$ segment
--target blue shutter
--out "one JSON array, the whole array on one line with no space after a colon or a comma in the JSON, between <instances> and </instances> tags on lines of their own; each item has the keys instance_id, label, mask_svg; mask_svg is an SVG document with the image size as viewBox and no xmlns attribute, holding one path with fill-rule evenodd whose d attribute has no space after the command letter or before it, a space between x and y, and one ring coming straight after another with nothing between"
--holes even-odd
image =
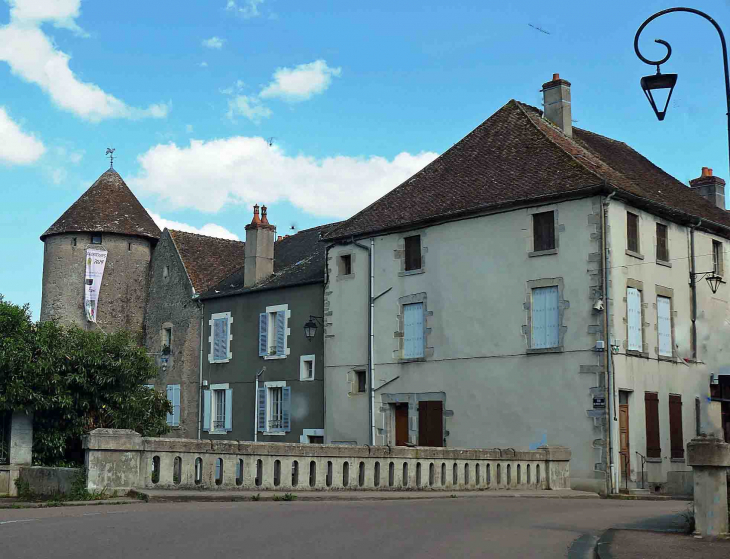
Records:
<instances>
[{"instance_id":1,"label":"blue shutter","mask_svg":"<svg viewBox=\"0 0 730 559\"><path fill-rule=\"evenodd\" d=\"M276 316L276 355L285 355L286 329L286 311L277 311Z\"/></svg>"},{"instance_id":2,"label":"blue shutter","mask_svg":"<svg viewBox=\"0 0 730 559\"><path fill-rule=\"evenodd\" d=\"M547 343L546 338L546 322L545 299L545 293L543 289L537 288L532 290L531 313L531 348L536 349L545 348Z\"/></svg>"},{"instance_id":3,"label":"blue shutter","mask_svg":"<svg viewBox=\"0 0 730 559\"><path fill-rule=\"evenodd\" d=\"M657 296L657 313L658 323L659 355L667 357L672 357L672 351L671 316L671 301L668 297Z\"/></svg>"},{"instance_id":4,"label":"blue shutter","mask_svg":"<svg viewBox=\"0 0 730 559\"><path fill-rule=\"evenodd\" d=\"M228 317L218 318L213 320L213 357L214 361L226 361L228 358L229 324Z\"/></svg>"},{"instance_id":5,"label":"blue shutter","mask_svg":"<svg viewBox=\"0 0 730 559\"><path fill-rule=\"evenodd\" d=\"M172 385L173 390L172 394L173 414L173 421L172 425L176 427L179 426L180 418L180 385Z\"/></svg>"},{"instance_id":6,"label":"blue shutter","mask_svg":"<svg viewBox=\"0 0 730 559\"><path fill-rule=\"evenodd\" d=\"M206 389L203 393L203 431L210 431L210 415L211 395L211 391Z\"/></svg>"},{"instance_id":7,"label":"blue shutter","mask_svg":"<svg viewBox=\"0 0 730 559\"><path fill-rule=\"evenodd\" d=\"M424 334L423 311L423 303L408 304L403 306L404 320L404 347L403 358L416 358L423 357L424 353Z\"/></svg>"},{"instance_id":8,"label":"blue shutter","mask_svg":"<svg viewBox=\"0 0 730 559\"><path fill-rule=\"evenodd\" d=\"M546 347L559 347L559 297L558 286L545 288L545 301Z\"/></svg>"},{"instance_id":9,"label":"blue shutter","mask_svg":"<svg viewBox=\"0 0 730 559\"><path fill-rule=\"evenodd\" d=\"M225 389L225 415L224 419L225 423L224 427L227 432L230 432L232 429L232 389Z\"/></svg>"},{"instance_id":10,"label":"blue shutter","mask_svg":"<svg viewBox=\"0 0 730 559\"><path fill-rule=\"evenodd\" d=\"M173 405L173 413L168 413L166 417L166 421L168 426L174 426L174 403L173 398L174 390L173 385L167 385L166 390L166 394L168 402Z\"/></svg>"},{"instance_id":11,"label":"blue shutter","mask_svg":"<svg viewBox=\"0 0 730 559\"><path fill-rule=\"evenodd\" d=\"M268 355L268 349L267 345L268 331L267 333L268 325L268 318L267 313L260 313L259 320L259 356L264 356Z\"/></svg>"},{"instance_id":12,"label":"blue shutter","mask_svg":"<svg viewBox=\"0 0 730 559\"><path fill-rule=\"evenodd\" d=\"M290 419L291 415L290 411L291 405L291 387L282 387L282 430L286 432L291 431L291 423Z\"/></svg>"},{"instance_id":13,"label":"blue shutter","mask_svg":"<svg viewBox=\"0 0 730 559\"><path fill-rule=\"evenodd\" d=\"M639 290L635 288L627 288L627 311L628 333L628 350L643 351L641 304L641 294Z\"/></svg>"},{"instance_id":14,"label":"blue shutter","mask_svg":"<svg viewBox=\"0 0 730 559\"><path fill-rule=\"evenodd\" d=\"M258 388L258 430L262 432L267 430L266 419L266 388Z\"/></svg>"}]
</instances>

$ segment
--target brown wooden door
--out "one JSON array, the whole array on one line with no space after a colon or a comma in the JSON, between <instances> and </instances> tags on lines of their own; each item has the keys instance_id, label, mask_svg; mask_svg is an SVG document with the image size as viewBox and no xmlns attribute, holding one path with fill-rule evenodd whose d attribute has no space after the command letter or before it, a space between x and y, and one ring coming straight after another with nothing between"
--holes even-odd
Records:
<instances>
[{"instance_id":1,"label":"brown wooden door","mask_svg":"<svg viewBox=\"0 0 730 559\"><path fill-rule=\"evenodd\" d=\"M396 446L404 446L408 441L408 404L396 404L395 409L395 430Z\"/></svg>"},{"instance_id":2,"label":"brown wooden door","mask_svg":"<svg viewBox=\"0 0 730 559\"><path fill-rule=\"evenodd\" d=\"M629 429L629 411L628 404L619 404L619 423L621 472L622 478L627 479L630 474L630 452Z\"/></svg>"},{"instance_id":3,"label":"brown wooden door","mask_svg":"<svg viewBox=\"0 0 730 559\"><path fill-rule=\"evenodd\" d=\"M443 447L443 402L439 401L421 401L418 408L419 414L419 446Z\"/></svg>"}]
</instances>

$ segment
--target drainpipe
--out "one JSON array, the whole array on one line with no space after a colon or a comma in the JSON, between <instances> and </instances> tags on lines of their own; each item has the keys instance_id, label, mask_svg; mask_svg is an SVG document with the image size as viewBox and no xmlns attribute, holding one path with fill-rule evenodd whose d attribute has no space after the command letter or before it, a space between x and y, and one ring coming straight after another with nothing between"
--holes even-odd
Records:
<instances>
[{"instance_id":1,"label":"drainpipe","mask_svg":"<svg viewBox=\"0 0 730 559\"><path fill-rule=\"evenodd\" d=\"M204 323L204 303L199 300L199 307L201 311L200 326L200 345L199 368L199 401L198 428L197 437L200 441L202 432L202 422L203 388L202 384L203 370L203 353L204 347L203 343Z\"/></svg>"},{"instance_id":2,"label":"drainpipe","mask_svg":"<svg viewBox=\"0 0 730 559\"><path fill-rule=\"evenodd\" d=\"M256 374L255 381L254 406L254 436L253 441L257 443L258 425L258 400L259 382L259 378L261 374L265 372L266 368L265 366Z\"/></svg>"},{"instance_id":3,"label":"drainpipe","mask_svg":"<svg viewBox=\"0 0 730 559\"><path fill-rule=\"evenodd\" d=\"M614 191L602 202L601 223L602 263L603 270L604 302L604 329L606 341L605 346L608 351L604 351L604 363L605 377L604 381L606 401L605 416L607 428L607 435L608 451L606 461L607 472L606 487L607 494L614 493L617 486L615 478L616 474L613 452L613 446L611 410L614 397L614 387L612 381L613 368L611 355L612 349L609 311L610 307L609 287L610 261L607 232L608 211L611 199L617 193Z\"/></svg>"},{"instance_id":4,"label":"drainpipe","mask_svg":"<svg viewBox=\"0 0 730 559\"><path fill-rule=\"evenodd\" d=\"M370 238L370 247L356 242L353 237L352 243L356 246L368 251L369 255L369 285L368 292L369 310L368 333L368 359L369 405L369 423L370 431L369 444L373 447L375 439L375 427L374 404L375 399L374 384L374 301L373 297L374 287L374 238Z\"/></svg>"},{"instance_id":5,"label":"drainpipe","mask_svg":"<svg viewBox=\"0 0 730 559\"><path fill-rule=\"evenodd\" d=\"M691 325L692 323L691 334L692 357L695 362L698 361L697 334L696 322L697 316L697 295L695 273L696 269L695 264L695 229L701 225L703 219L700 219L696 225L690 225L690 279L691 301Z\"/></svg>"}]
</instances>

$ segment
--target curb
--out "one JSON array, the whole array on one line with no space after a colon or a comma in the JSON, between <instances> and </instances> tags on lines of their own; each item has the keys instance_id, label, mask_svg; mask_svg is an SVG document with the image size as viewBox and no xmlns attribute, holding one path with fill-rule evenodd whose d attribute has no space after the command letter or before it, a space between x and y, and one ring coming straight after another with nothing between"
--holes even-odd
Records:
<instances>
[{"instance_id":1,"label":"curb","mask_svg":"<svg viewBox=\"0 0 730 559\"><path fill-rule=\"evenodd\" d=\"M606 497L609 499L618 500L665 501L668 500L683 501L693 501L693 496L677 495L637 495L615 494L610 494Z\"/></svg>"},{"instance_id":2,"label":"curb","mask_svg":"<svg viewBox=\"0 0 730 559\"><path fill-rule=\"evenodd\" d=\"M15 509L35 509L46 508L69 507L91 506L104 505L119 505L140 503L139 499L117 499L114 500L80 501L56 501L34 502L20 502L9 504L0 504L0 510Z\"/></svg>"}]
</instances>

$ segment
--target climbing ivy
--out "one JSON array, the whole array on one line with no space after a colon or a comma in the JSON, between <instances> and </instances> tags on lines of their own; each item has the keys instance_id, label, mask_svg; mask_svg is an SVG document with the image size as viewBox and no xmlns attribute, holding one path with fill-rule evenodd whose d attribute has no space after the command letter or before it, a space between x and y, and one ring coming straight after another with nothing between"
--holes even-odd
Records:
<instances>
[{"instance_id":1,"label":"climbing ivy","mask_svg":"<svg viewBox=\"0 0 730 559\"><path fill-rule=\"evenodd\" d=\"M144 348L137 345L135 337L124 331L107 335L99 331L88 331L75 327L65 328L54 322L33 322L28 305L20 306L9 303L0 294L0 410L23 411L34 414L33 460L35 464L58 465L80 461L80 444L82 435L96 428L133 429L144 436L158 436L167 433L166 414L173 412L165 394L143 386L157 376L157 370Z\"/></svg>"}]
</instances>

